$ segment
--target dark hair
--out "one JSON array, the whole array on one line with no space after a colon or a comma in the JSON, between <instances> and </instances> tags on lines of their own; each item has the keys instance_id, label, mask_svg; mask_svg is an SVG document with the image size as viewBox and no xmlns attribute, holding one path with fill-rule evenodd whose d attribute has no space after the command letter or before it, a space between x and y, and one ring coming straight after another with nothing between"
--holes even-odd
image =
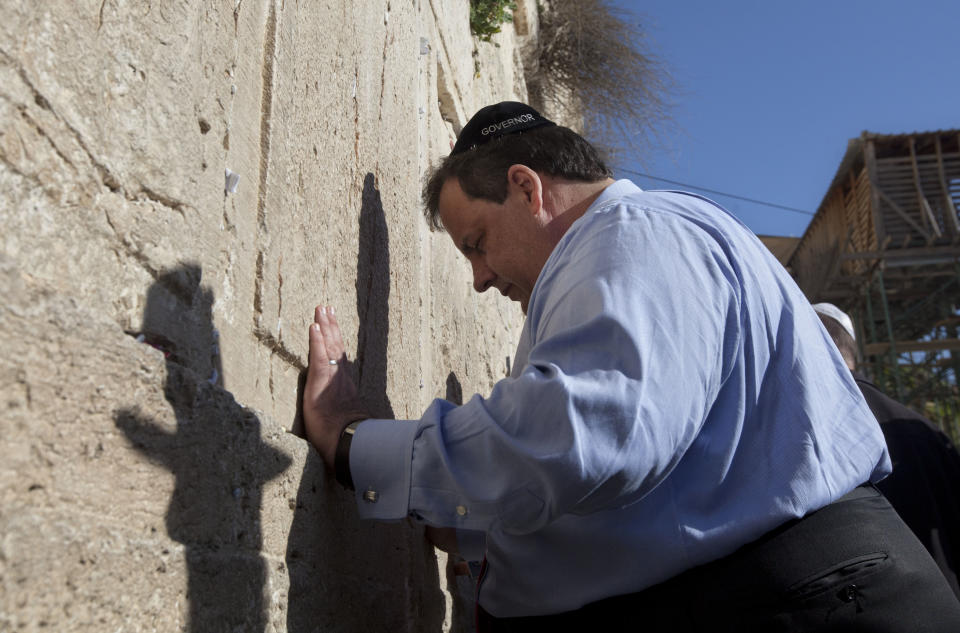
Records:
<instances>
[{"instance_id":1,"label":"dark hair","mask_svg":"<svg viewBox=\"0 0 960 633\"><path fill-rule=\"evenodd\" d=\"M594 147L580 136L568 128L560 126L546 126L502 137L468 151L447 157L431 171L422 191L424 214L432 230L443 230L439 214L439 198L442 187L450 178L456 178L464 192L470 197L502 204L506 199L508 190L507 171L513 164L522 164L537 172L565 179L584 182L596 182L612 176L612 172L602 160Z\"/></svg>"},{"instance_id":2,"label":"dark hair","mask_svg":"<svg viewBox=\"0 0 960 633\"><path fill-rule=\"evenodd\" d=\"M849 367L857 367L858 348L854 339L844 327L835 319L822 314L817 314L820 318L843 358Z\"/></svg>"}]
</instances>

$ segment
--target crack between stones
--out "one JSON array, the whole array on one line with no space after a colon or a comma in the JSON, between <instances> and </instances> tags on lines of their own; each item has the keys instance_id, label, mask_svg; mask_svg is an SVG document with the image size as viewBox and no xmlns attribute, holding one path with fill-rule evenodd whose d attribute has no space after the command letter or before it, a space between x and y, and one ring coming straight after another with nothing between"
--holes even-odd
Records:
<instances>
[{"instance_id":1,"label":"crack between stones","mask_svg":"<svg viewBox=\"0 0 960 633\"><path fill-rule=\"evenodd\" d=\"M141 184L139 193L149 200L179 213L183 219L186 219L184 208L189 206L183 202L157 192ZM141 199L135 197L125 196L132 201L137 201Z\"/></svg>"},{"instance_id":2,"label":"crack between stones","mask_svg":"<svg viewBox=\"0 0 960 633\"><path fill-rule=\"evenodd\" d=\"M254 328L254 336L261 344L279 358L295 368L302 371L307 368L306 364L302 361L300 357L284 345L271 333L261 327Z\"/></svg>"},{"instance_id":3,"label":"crack between stones","mask_svg":"<svg viewBox=\"0 0 960 633\"><path fill-rule=\"evenodd\" d=\"M389 22L384 27L384 39L382 51L382 63L380 92L378 106L378 129L382 130L383 124L383 109L385 90L385 81L387 66L387 51L390 41ZM378 157L375 163L374 170L375 179L379 179L379 151ZM388 1L386 9L388 15L390 10L390 4ZM359 124L357 121L357 133L359 138Z\"/></svg>"},{"instance_id":4,"label":"crack between stones","mask_svg":"<svg viewBox=\"0 0 960 633\"><path fill-rule=\"evenodd\" d=\"M359 82L359 67L355 65L354 88L353 103L354 101L354 115L355 137L355 142L354 146L357 172L359 170L359 145L360 137L359 114L359 101L356 94Z\"/></svg>"},{"instance_id":5,"label":"crack between stones","mask_svg":"<svg viewBox=\"0 0 960 633\"><path fill-rule=\"evenodd\" d=\"M274 70L277 42L276 32L277 24L276 1L271 0L264 35L264 52L261 70L261 91L260 148L257 201L258 249L254 282L253 329L258 340L283 358L283 354L277 352L274 348L284 350L281 344L262 327L263 304L264 266L265 249L262 245L262 236L266 234L266 204L272 127L271 129ZM297 358L288 351L291 358Z\"/></svg>"},{"instance_id":6,"label":"crack between stones","mask_svg":"<svg viewBox=\"0 0 960 633\"><path fill-rule=\"evenodd\" d=\"M277 19L275 2L271 1L264 39L264 54L261 72L262 87L261 98L260 143L257 220L261 231L265 231L265 210L267 191L267 183L270 155L272 106L275 56L277 47L276 36Z\"/></svg>"},{"instance_id":7,"label":"crack between stones","mask_svg":"<svg viewBox=\"0 0 960 633\"><path fill-rule=\"evenodd\" d=\"M448 49L441 33L437 30L437 38L438 48L441 49L447 64L447 67L451 70L450 75L450 82L456 94L450 96L460 102L461 110L463 110L463 105L460 97L462 91L456 80L453 70L454 66L452 63ZM434 0L430 0L430 7L436 23L438 24L442 23L434 5ZM438 50L438 56L441 52ZM438 67L440 66L438 58Z\"/></svg>"},{"instance_id":8,"label":"crack between stones","mask_svg":"<svg viewBox=\"0 0 960 633\"><path fill-rule=\"evenodd\" d=\"M262 295L263 277L264 253L262 249L258 251L255 269L254 292L254 328L260 328L259 320L262 315Z\"/></svg>"},{"instance_id":9,"label":"crack between stones","mask_svg":"<svg viewBox=\"0 0 960 633\"><path fill-rule=\"evenodd\" d=\"M107 0L102 0L101 4L99 9L98 18L97 32L99 33L103 25L104 10Z\"/></svg>"}]
</instances>

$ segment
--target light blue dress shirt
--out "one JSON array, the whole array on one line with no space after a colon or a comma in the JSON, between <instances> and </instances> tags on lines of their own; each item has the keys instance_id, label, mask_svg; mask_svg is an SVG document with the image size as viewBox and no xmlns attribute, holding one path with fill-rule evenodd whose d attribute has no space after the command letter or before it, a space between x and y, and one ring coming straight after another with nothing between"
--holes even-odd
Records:
<instances>
[{"instance_id":1,"label":"light blue dress shirt","mask_svg":"<svg viewBox=\"0 0 960 633\"><path fill-rule=\"evenodd\" d=\"M678 192L644 192L625 179L609 186L555 247L533 289L512 376L497 383L488 397L477 395L461 407L437 399L419 420L368 420L358 426L351 448L351 468L361 517L386 520L412 516L433 525L459 527L461 551L469 558L485 555L489 566L478 593L485 610L500 617L563 612L609 596L635 592L729 553L784 522L824 506L864 482L879 480L891 470L883 436L853 379L802 292L760 241L734 217L709 200Z\"/></svg>"}]
</instances>

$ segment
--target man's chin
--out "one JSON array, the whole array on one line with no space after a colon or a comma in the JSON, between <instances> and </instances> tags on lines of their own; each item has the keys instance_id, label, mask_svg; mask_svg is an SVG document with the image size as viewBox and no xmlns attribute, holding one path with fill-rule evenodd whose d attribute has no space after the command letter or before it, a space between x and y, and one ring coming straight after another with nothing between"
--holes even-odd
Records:
<instances>
[{"instance_id":1,"label":"man's chin","mask_svg":"<svg viewBox=\"0 0 960 633\"><path fill-rule=\"evenodd\" d=\"M529 296L526 295L515 286L510 286L507 290L506 295L511 301L519 303L523 314L526 315Z\"/></svg>"}]
</instances>

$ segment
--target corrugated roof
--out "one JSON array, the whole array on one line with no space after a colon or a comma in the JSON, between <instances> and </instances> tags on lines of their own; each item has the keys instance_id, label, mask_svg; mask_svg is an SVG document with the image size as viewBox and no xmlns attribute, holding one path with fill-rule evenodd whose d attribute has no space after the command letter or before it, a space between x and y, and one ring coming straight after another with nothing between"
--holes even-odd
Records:
<instances>
[{"instance_id":1,"label":"corrugated roof","mask_svg":"<svg viewBox=\"0 0 960 633\"><path fill-rule=\"evenodd\" d=\"M906 139L912 136L915 137L931 135L960 134L960 129L954 128L952 129L944 129L928 131L917 131L898 134L886 134L864 131L861 133L860 140L866 140L870 139L879 140L899 140Z\"/></svg>"}]
</instances>

